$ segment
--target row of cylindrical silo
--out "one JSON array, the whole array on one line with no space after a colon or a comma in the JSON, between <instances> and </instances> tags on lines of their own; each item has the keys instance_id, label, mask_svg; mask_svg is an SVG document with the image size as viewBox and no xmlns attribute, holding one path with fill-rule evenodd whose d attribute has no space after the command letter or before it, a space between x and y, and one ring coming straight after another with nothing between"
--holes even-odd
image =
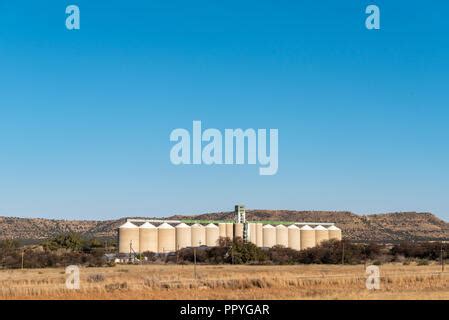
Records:
<instances>
[{"instance_id":1,"label":"row of cylindrical silo","mask_svg":"<svg viewBox=\"0 0 449 320\"><path fill-rule=\"evenodd\" d=\"M119 227L119 253L128 253L132 252L137 253L148 251L162 253L172 252L187 247L195 247L204 245L211 246L217 246L220 235L218 226L214 224L209 224L206 226L199 224L195 224L191 226L181 223L174 227L167 223L163 223L157 227L147 222L138 227L129 221Z\"/></svg>"},{"instance_id":2,"label":"row of cylindrical silo","mask_svg":"<svg viewBox=\"0 0 449 320\"><path fill-rule=\"evenodd\" d=\"M135 252L135 253L148 251L162 253L172 252L187 247L196 247L204 245L209 246L216 246L220 237L226 237L231 239L244 237L244 224L240 223L219 223L218 226L211 223L206 226L199 224L195 224L189 227L186 223L181 223L174 227L167 223L163 223L157 227L148 222L146 222L139 227L128 221L119 228L119 252L124 253ZM327 228L323 226L319 225L313 228L306 224L300 228L293 224L288 227L281 224L275 227L269 224L265 225L261 223L249 223L246 231L248 236L248 240L259 247L271 247L278 245L298 250L310 248L320 244L324 241L331 239L342 240L341 229L334 226Z\"/></svg>"},{"instance_id":3,"label":"row of cylindrical silo","mask_svg":"<svg viewBox=\"0 0 449 320\"><path fill-rule=\"evenodd\" d=\"M291 248L296 250L300 250L310 248L320 244L324 241L332 239L341 240L341 230L334 226L327 228L319 225L314 228L307 225L305 225L300 228L294 224L287 227L283 225L279 225L275 227L269 224L262 226L263 232L263 240L262 247L271 247L278 245Z\"/></svg>"}]
</instances>

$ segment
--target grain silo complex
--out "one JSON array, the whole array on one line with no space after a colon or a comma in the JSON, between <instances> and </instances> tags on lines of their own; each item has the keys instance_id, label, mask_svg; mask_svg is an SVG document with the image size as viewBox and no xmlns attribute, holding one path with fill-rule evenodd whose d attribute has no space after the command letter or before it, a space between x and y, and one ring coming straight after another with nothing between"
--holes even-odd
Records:
<instances>
[{"instance_id":1,"label":"grain silo complex","mask_svg":"<svg viewBox=\"0 0 449 320\"><path fill-rule=\"evenodd\" d=\"M159 254L168 254L186 248L210 247L217 246L221 238L228 238L232 240L239 238L245 242L250 242L259 247L266 248L271 248L278 245L296 250L302 250L313 247L329 240L342 240L342 231L332 223L304 222L273 222L276 226L266 222L246 222L245 206L239 205L235 207L235 217L234 222L229 221L208 221L152 219L129 219L118 228L119 244L119 253L131 256L146 252L153 252Z\"/></svg>"}]
</instances>

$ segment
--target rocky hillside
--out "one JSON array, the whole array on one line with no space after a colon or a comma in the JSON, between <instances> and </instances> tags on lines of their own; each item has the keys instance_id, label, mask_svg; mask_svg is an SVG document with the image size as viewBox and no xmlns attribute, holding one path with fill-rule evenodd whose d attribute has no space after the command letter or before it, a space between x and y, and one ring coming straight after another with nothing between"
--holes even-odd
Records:
<instances>
[{"instance_id":1,"label":"rocky hillside","mask_svg":"<svg viewBox=\"0 0 449 320\"><path fill-rule=\"evenodd\" d=\"M266 210L248 210L247 215L247 220L254 221L285 221L308 222L334 222L342 229L344 238L359 241L388 241L411 240L449 240L449 224L430 213L422 213L410 212L379 214L362 216L349 212L317 211L294 211L280 210L276 211ZM106 238L116 238L116 228L125 222L125 218L115 220L97 221L81 220L77 221L4 217L0 217L0 239L18 239L35 240L48 238L61 233L72 232L77 232L88 236ZM168 219L229 220L233 220L233 211L186 216L175 215Z\"/></svg>"}]
</instances>

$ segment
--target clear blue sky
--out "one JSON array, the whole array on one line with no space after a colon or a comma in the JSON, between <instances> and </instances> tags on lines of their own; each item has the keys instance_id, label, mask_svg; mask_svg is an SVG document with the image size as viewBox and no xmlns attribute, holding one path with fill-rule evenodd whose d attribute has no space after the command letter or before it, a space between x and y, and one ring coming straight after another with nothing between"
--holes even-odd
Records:
<instances>
[{"instance_id":1,"label":"clear blue sky","mask_svg":"<svg viewBox=\"0 0 449 320\"><path fill-rule=\"evenodd\" d=\"M243 203L250 208L314 210L349 210L359 213L402 211L430 211L449 221L449 18L449 4L445 1L233 1L134 1L0 1L0 215L32 217L103 219L137 215L156 216L178 213L196 213L219 210L231 210L234 204ZM171 129L192 127L192 120L201 120L206 128L279 128L279 170L276 176L260 176L256 166L173 166L169 160ZM381 8L381 31L365 30L365 7L373 2ZM81 31L65 30L65 6L78 4L81 11Z\"/></svg>"}]
</instances>

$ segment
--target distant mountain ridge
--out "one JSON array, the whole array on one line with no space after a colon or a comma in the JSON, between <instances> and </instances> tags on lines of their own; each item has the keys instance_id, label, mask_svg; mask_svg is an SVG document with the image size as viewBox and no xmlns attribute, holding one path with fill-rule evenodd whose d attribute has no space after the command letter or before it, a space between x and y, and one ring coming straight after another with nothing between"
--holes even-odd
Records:
<instances>
[{"instance_id":1,"label":"distant mountain ridge","mask_svg":"<svg viewBox=\"0 0 449 320\"><path fill-rule=\"evenodd\" d=\"M449 240L449 224L430 213L405 212L365 215L357 215L351 212L339 211L303 211L281 210L246 210L247 221L281 221L304 222L333 222L342 229L343 235L346 239L358 241L391 241L412 240L416 241L429 240ZM45 239L62 233L75 232L91 237L106 238L115 238L117 234L117 228L126 221L126 218L99 221L91 220L58 220L33 218L0 217L0 240L8 239L35 240ZM166 219L173 219L224 220L233 220L234 212L219 212L194 215L174 215Z\"/></svg>"}]
</instances>

